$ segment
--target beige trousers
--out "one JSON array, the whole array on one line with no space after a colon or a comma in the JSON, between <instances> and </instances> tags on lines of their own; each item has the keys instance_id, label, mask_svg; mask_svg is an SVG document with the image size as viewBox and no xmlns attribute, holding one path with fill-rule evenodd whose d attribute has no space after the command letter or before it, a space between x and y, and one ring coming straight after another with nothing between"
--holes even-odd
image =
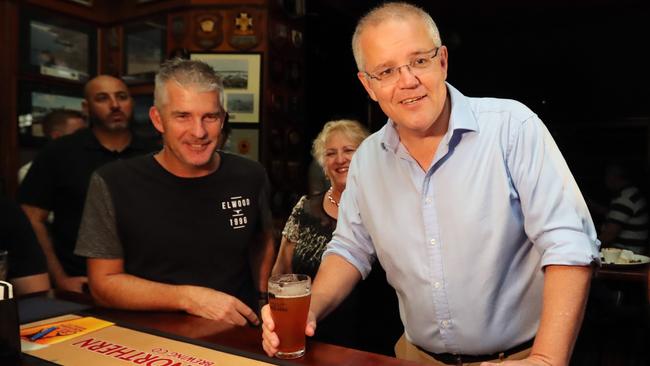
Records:
<instances>
[{"instance_id":1,"label":"beige trousers","mask_svg":"<svg viewBox=\"0 0 650 366\"><path fill-rule=\"evenodd\" d=\"M395 353L397 358L412 361L418 362L430 365L445 366L450 366L435 359L426 353L420 350L406 339L404 333L395 345ZM518 360L525 359L531 353L531 348L529 348L517 353L513 354L506 358L506 357L489 361L490 362L501 362L507 360ZM481 362L477 362L475 363L464 363L463 366L480 366Z\"/></svg>"}]
</instances>

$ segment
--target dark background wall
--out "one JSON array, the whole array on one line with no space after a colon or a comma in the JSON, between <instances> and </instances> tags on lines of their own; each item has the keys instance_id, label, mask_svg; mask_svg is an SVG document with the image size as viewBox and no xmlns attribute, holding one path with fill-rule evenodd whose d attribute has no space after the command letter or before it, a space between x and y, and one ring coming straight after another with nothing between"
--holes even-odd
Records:
<instances>
[{"instance_id":1,"label":"dark background wall","mask_svg":"<svg viewBox=\"0 0 650 366\"><path fill-rule=\"evenodd\" d=\"M523 102L536 112L549 127L583 189L597 196L604 162L611 159L621 159L631 162L641 175L647 171L650 105L650 58L649 54L650 16L648 1L516 1L500 0L475 3L464 1L413 1L428 11L437 23L444 43L449 49L450 63L448 81L466 95L512 98ZM308 138L313 138L325 121L334 118L346 117L357 118L377 131L385 122L385 117L365 93L357 79L350 43L356 20L380 1L313 0L309 2L306 34L307 56L307 102Z\"/></svg>"}]
</instances>

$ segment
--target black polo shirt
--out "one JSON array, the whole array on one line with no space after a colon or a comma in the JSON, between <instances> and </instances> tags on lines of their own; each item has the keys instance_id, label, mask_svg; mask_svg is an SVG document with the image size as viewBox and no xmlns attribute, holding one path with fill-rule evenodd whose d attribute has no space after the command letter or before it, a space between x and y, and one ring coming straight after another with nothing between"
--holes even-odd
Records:
<instances>
[{"instance_id":1,"label":"black polo shirt","mask_svg":"<svg viewBox=\"0 0 650 366\"><path fill-rule=\"evenodd\" d=\"M137 156L157 150L159 146L153 142L140 139L134 135L129 146L121 152L111 151L102 146L97 139L91 129L82 129L73 134L52 141L38 154L19 189L19 202L54 212L54 221L51 227L51 235L57 256L67 274L73 276L86 275L85 258L73 255L89 182L92 174L97 168L115 160Z\"/></svg>"}]
</instances>

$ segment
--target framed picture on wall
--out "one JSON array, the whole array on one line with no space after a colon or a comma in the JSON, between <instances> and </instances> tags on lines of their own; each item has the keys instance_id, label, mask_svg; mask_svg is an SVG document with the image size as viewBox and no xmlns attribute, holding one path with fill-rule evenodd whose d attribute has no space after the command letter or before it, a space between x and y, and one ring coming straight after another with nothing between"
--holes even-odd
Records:
<instances>
[{"instance_id":1,"label":"framed picture on wall","mask_svg":"<svg viewBox=\"0 0 650 366\"><path fill-rule=\"evenodd\" d=\"M223 150L229 152L243 156L252 160L259 161L259 130L256 128L244 128L232 127L229 135L224 145Z\"/></svg>"},{"instance_id":2,"label":"framed picture on wall","mask_svg":"<svg viewBox=\"0 0 650 366\"><path fill-rule=\"evenodd\" d=\"M215 69L215 70L223 79L225 90L225 107L228 112L230 117L229 121L233 123L260 123L260 110L261 70L261 54L257 53L223 53L219 54L211 53L193 53L190 58L205 62Z\"/></svg>"},{"instance_id":3,"label":"framed picture on wall","mask_svg":"<svg viewBox=\"0 0 650 366\"><path fill-rule=\"evenodd\" d=\"M46 14L40 9L31 8L23 13L20 25L20 38L21 66L27 73L65 79L78 82L84 82L96 72L96 60L97 50L96 45L97 31L95 27L77 20L59 15Z\"/></svg>"},{"instance_id":4,"label":"framed picture on wall","mask_svg":"<svg viewBox=\"0 0 650 366\"><path fill-rule=\"evenodd\" d=\"M151 20L130 24L124 26L124 56L125 74L124 79L128 82L151 82L159 69L166 53L165 47L166 43L166 23L164 19L151 19Z\"/></svg>"},{"instance_id":5,"label":"framed picture on wall","mask_svg":"<svg viewBox=\"0 0 650 366\"><path fill-rule=\"evenodd\" d=\"M57 85L47 85L42 83L30 82L23 82L19 85L18 104L18 109L19 137L22 146L37 146L42 144L46 141L41 122L44 116L48 113L56 109L60 109L73 110L81 112L81 103L83 100L83 94L81 88L75 87L65 87Z\"/></svg>"}]
</instances>

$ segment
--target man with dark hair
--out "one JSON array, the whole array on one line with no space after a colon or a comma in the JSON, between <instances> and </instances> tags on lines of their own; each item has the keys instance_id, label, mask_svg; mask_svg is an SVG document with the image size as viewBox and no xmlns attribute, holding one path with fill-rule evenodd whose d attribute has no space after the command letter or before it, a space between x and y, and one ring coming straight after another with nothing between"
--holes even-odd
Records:
<instances>
[{"instance_id":1,"label":"man with dark hair","mask_svg":"<svg viewBox=\"0 0 650 366\"><path fill-rule=\"evenodd\" d=\"M86 128L87 124L82 114L78 111L61 109L57 109L50 112L43 117L41 123L44 135L49 140L54 140L60 137L71 134L82 128ZM18 172L18 177L19 183L23 181L32 164L32 160L21 167Z\"/></svg>"},{"instance_id":2,"label":"man with dark hair","mask_svg":"<svg viewBox=\"0 0 650 366\"><path fill-rule=\"evenodd\" d=\"M163 148L159 153L111 163L99 170L92 176L75 253L87 257L90 289L96 301L105 306L135 310L179 310L202 317L221 320L238 325L259 322L255 311L259 299L265 297L267 282L275 256L270 211L268 206L269 188L264 168L257 162L217 150L225 116L223 105L224 93L222 81L208 64L196 61L174 59L162 65L155 82L155 100L149 114L154 126L162 134Z\"/></svg>"},{"instance_id":3,"label":"man with dark hair","mask_svg":"<svg viewBox=\"0 0 650 366\"><path fill-rule=\"evenodd\" d=\"M71 134L82 128L88 127L83 115L79 112L74 110L56 109L45 115L41 123L42 125L44 135L51 140L53 140L63 136Z\"/></svg>"},{"instance_id":4,"label":"man with dark hair","mask_svg":"<svg viewBox=\"0 0 650 366\"><path fill-rule=\"evenodd\" d=\"M87 189L91 174L97 168L109 162L119 159L144 154L158 148L153 144L139 139L131 133L129 126L133 111L133 102L126 85L122 80L109 75L100 75L87 82L84 89L83 111L88 117L91 127L52 141L39 153L19 189L19 200L32 225L37 238L45 254L49 272L56 288L74 291L82 291L83 285L87 282L85 260L73 253ZM46 226L48 214L54 211L54 221L49 232Z\"/></svg>"}]
</instances>

